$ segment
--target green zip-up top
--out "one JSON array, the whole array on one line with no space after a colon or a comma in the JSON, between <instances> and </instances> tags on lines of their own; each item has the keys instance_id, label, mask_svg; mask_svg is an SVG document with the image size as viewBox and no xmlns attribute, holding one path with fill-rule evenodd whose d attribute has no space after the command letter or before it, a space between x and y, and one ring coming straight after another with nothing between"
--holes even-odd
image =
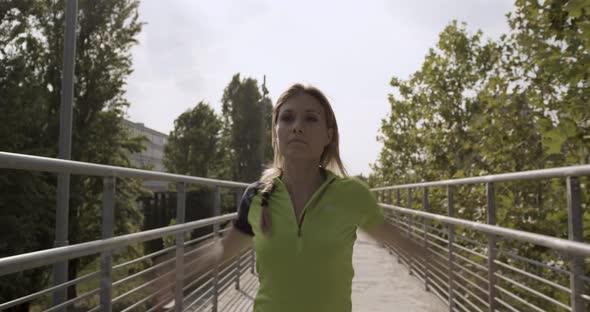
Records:
<instances>
[{"instance_id":1,"label":"green zip-up top","mask_svg":"<svg viewBox=\"0 0 590 312\"><path fill-rule=\"evenodd\" d=\"M252 235L257 259L256 265L260 284L254 303L254 312L340 312L351 311L351 290L354 273L352 262L353 245L356 239L356 231L358 227L367 230L384 223L384 217L373 196L366 185L358 179L346 177L342 178L326 170L326 179L305 205L301 214L301 219L297 221L289 193L279 177L274 180L274 190L270 196L268 202L272 220L272 227L269 235L263 234L260 227L261 197L258 184L254 184L245 192L234 224L240 231Z\"/></svg>"}]
</instances>

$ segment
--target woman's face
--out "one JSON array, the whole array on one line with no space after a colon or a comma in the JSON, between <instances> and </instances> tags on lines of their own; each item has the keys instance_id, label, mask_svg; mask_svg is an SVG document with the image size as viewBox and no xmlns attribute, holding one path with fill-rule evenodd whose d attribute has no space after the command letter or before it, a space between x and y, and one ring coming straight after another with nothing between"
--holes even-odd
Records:
<instances>
[{"instance_id":1,"label":"woman's face","mask_svg":"<svg viewBox=\"0 0 590 312\"><path fill-rule=\"evenodd\" d=\"M324 109L317 99L305 93L294 96L285 102L280 108L278 116L276 129L279 149L281 154L286 161L293 160L305 160L319 162L324 148L331 142L333 134L333 129L328 129Z\"/></svg>"}]
</instances>

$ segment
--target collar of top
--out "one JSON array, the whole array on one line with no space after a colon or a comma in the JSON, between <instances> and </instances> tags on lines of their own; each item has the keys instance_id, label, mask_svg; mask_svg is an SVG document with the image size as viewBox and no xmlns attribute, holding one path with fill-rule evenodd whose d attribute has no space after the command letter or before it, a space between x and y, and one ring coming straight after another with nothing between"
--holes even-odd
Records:
<instances>
[{"instance_id":1,"label":"collar of top","mask_svg":"<svg viewBox=\"0 0 590 312\"><path fill-rule=\"evenodd\" d=\"M327 169L323 168L320 167L321 170L325 178L324 182L320 185L320 187L326 184L328 184L332 182L333 180L337 178L337 175L331 171ZM274 180L275 185L284 185L284 184L282 180L282 174L281 176L275 177Z\"/></svg>"}]
</instances>

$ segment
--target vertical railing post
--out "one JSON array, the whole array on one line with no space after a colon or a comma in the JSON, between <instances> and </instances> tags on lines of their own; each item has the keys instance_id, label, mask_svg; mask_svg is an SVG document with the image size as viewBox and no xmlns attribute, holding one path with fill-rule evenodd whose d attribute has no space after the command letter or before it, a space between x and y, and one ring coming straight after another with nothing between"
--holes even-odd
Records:
<instances>
[{"instance_id":1,"label":"vertical railing post","mask_svg":"<svg viewBox=\"0 0 590 312\"><path fill-rule=\"evenodd\" d=\"M184 280L184 232L176 233L176 272L175 295L175 312L183 312L183 304L184 298L183 294ZM177 209L176 224L180 224L185 223L186 197L186 188L185 183L179 182L177 185Z\"/></svg>"},{"instance_id":2,"label":"vertical railing post","mask_svg":"<svg viewBox=\"0 0 590 312\"><path fill-rule=\"evenodd\" d=\"M219 269L218 265L216 265L213 272L214 276L213 277L213 306L212 311L217 312L218 310L219 283ZM220 186L216 186L215 190L214 209L214 216L216 217L221 215L221 191ZM214 238L216 244L219 239L219 234L220 227L219 223L215 223L213 227L214 231Z\"/></svg>"},{"instance_id":3,"label":"vertical railing post","mask_svg":"<svg viewBox=\"0 0 590 312\"><path fill-rule=\"evenodd\" d=\"M377 191L375 192L376 196L376 200L377 204L384 203L385 201L385 190L380 190L382 191ZM384 243L377 243L383 248L387 248L387 245Z\"/></svg>"},{"instance_id":4,"label":"vertical railing post","mask_svg":"<svg viewBox=\"0 0 590 312\"><path fill-rule=\"evenodd\" d=\"M236 271L235 278L235 289L239 290L240 288L240 280L241 266L240 268L241 263L242 253L240 252L239 256L238 254L237 260L235 266ZM238 187L235 191L236 211L238 211L240 207L239 207L241 199L242 191Z\"/></svg>"},{"instance_id":5,"label":"vertical railing post","mask_svg":"<svg viewBox=\"0 0 590 312\"><path fill-rule=\"evenodd\" d=\"M423 226L424 234L423 243L425 251L428 251L428 246L429 244L428 239L428 235L429 219L425 218L423 218ZM425 289L427 292L429 289L429 274L428 263L426 259L422 259L424 267L424 271ZM423 200L423 208L425 212L430 212L430 209L428 199L428 188L424 187Z\"/></svg>"},{"instance_id":6,"label":"vertical railing post","mask_svg":"<svg viewBox=\"0 0 590 312\"><path fill-rule=\"evenodd\" d=\"M114 233L114 216L115 194L115 181L114 177L105 177L103 180L103 191L102 214L102 239L112 238ZM112 297L112 250L102 251L100 257L100 299L101 311L106 312L112 312L112 307L111 303Z\"/></svg>"},{"instance_id":7,"label":"vertical railing post","mask_svg":"<svg viewBox=\"0 0 590 312\"><path fill-rule=\"evenodd\" d=\"M390 206L391 205L393 204L392 191L393 190L389 189L387 195L388 193L387 198L387 202Z\"/></svg>"},{"instance_id":8,"label":"vertical railing post","mask_svg":"<svg viewBox=\"0 0 590 312\"><path fill-rule=\"evenodd\" d=\"M61 97L59 123L58 158L67 160L71 160L72 122L74 91L76 40L76 29L78 10L78 0L67 0L65 11L63 60L62 65ZM54 247L61 247L69 245L68 244L70 185L70 173L58 172L56 200L55 233ZM54 264L53 271L53 286L60 285L68 281L68 261L61 261ZM53 296L53 305L55 306L67 301L67 286L54 291ZM67 311L66 305L58 310L61 311Z\"/></svg>"},{"instance_id":9,"label":"vertical railing post","mask_svg":"<svg viewBox=\"0 0 590 312\"><path fill-rule=\"evenodd\" d=\"M392 205L392 191L393 190L389 189L387 191L387 198L386 203L390 205ZM387 218L388 218L387 222L396 222L388 219L390 218L395 219L393 218L393 214L395 213L391 212L388 208L387 213ZM388 248L389 254L392 255L393 253L393 247L389 247L391 248Z\"/></svg>"},{"instance_id":10,"label":"vertical railing post","mask_svg":"<svg viewBox=\"0 0 590 312\"><path fill-rule=\"evenodd\" d=\"M454 226L451 224L447 224L448 240L448 290L449 310L450 312L454 311L454 286L453 288L454 280L454 267L453 263L454 261L453 257L454 231ZM447 204L448 216L454 219L454 202L452 188L451 186L447 186Z\"/></svg>"},{"instance_id":11,"label":"vertical railing post","mask_svg":"<svg viewBox=\"0 0 590 312\"><path fill-rule=\"evenodd\" d=\"M392 191L390 188L387 192L387 204L392 205L393 203Z\"/></svg>"},{"instance_id":12,"label":"vertical railing post","mask_svg":"<svg viewBox=\"0 0 590 312\"><path fill-rule=\"evenodd\" d=\"M583 242L583 214L581 204L581 191L579 178L569 176L566 181L567 188L568 222L568 239L577 242ZM570 263L570 286L571 290L570 305L573 312L580 312L585 311L583 299L581 296L584 291L584 285L580 277L584 275L584 257L578 256L571 256Z\"/></svg>"},{"instance_id":13,"label":"vertical railing post","mask_svg":"<svg viewBox=\"0 0 590 312\"><path fill-rule=\"evenodd\" d=\"M407 217L408 233L408 239L413 240L413 217L414 216L410 215ZM412 189L408 187L408 199L407 208L411 210L412 208ZM413 261L412 256L408 253L407 252L408 257L408 261L409 275L413 275L412 267Z\"/></svg>"},{"instance_id":14,"label":"vertical railing post","mask_svg":"<svg viewBox=\"0 0 590 312\"><path fill-rule=\"evenodd\" d=\"M488 257L487 261L488 267L488 297L489 311L493 311L497 310L496 300L496 279L495 275L496 269L495 261L496 257L496 236L490 234L488 237ZM487 200L487 223L490 225L497 225L496 215L495 187L493 182L488 182L486 186Z\"/></svg>"},{"instance_id":15,"label":"vertical railing post","mask_svg":"<svg viewBox=\"0 0 590 312\"><path fill-rule=\"evenodd\" d=\"M399 207L400 207L401 203L401 191L398 187L398 189L396 189L396 206ZM402 228L401 221L401 213L398 211L395 212L395 213L397 225L401 231ZM401 251L398 250L397 259L399 264L400 263L401 265Z\"/></svg>"}]
</instances>

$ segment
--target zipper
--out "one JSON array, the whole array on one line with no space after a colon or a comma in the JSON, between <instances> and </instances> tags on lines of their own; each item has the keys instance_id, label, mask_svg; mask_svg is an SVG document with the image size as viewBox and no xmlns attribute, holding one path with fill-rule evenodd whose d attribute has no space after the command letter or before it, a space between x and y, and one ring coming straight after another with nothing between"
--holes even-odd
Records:
<instances>
[{"instance_id":1,"label":"zipper","mask_svg":"<svg viewBox=\"0 0 590 312\"><path fill-rule=\"evenodd\" d=\"M305 217L305 208L304 206L304 211L302 213L301 220L299 224L298 225L298 237L301 238L301 233L303 221Z\"/></svg>"},{"instance_id":2,"label":"zipper","mask_svg":"<svg viewBox=\"0 0 590 312\"><path fill-rule=\"evenodd\" d=\"M304 207L302 212L300 220L297 220L297 215L296 217L293 205L293 202L290 195L288 191L287 190L287 195L291 204L293 213L296 220L298 229L297 230L297 234L298 238L301 238L302 234L302 227L304 219L306 214L307 208L315 199L315 198L319 196L320 193L324 191L325 188L335 180L335 177L330 177L316 190L312 196L308 201ZM284 185L281 180L281 182L285 188L286 190L286 185Z\"/></svg>"}]
</instances>

